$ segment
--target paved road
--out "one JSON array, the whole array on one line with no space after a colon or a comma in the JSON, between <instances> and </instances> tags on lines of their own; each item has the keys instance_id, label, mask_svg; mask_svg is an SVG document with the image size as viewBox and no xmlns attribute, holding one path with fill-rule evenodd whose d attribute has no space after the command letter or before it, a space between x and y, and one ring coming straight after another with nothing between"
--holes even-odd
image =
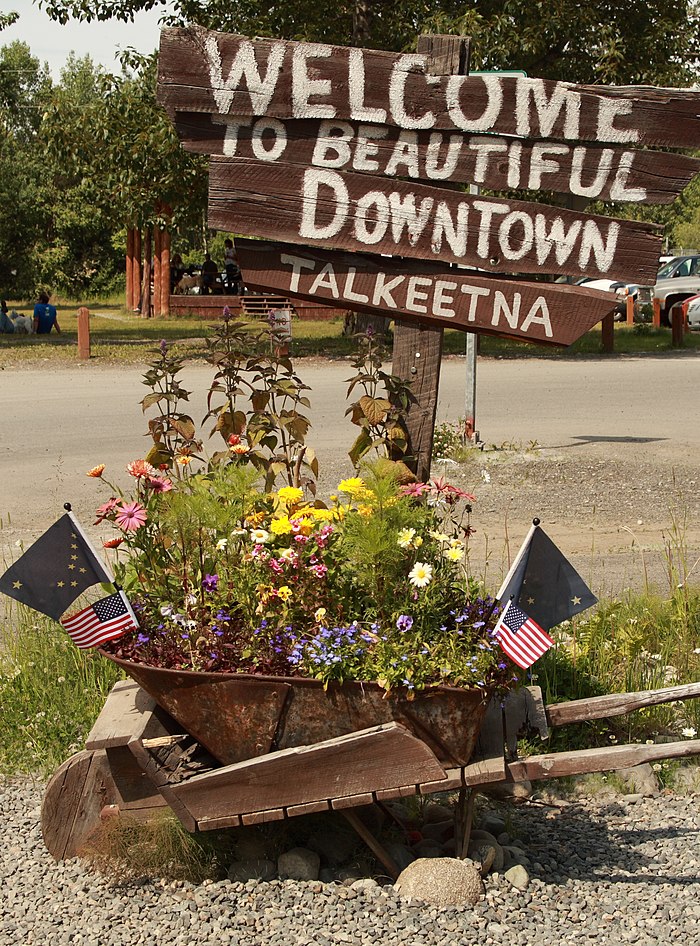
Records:
<instances>
[{"instance_id":1,"label":"paved road","mask_svg":"<svg viewBox=\"0 0 700 946\"><path fill-rule=\"evenodd\" d=\"M700 425L697 419L700 356L552 361L532 359L479 361L476 423L486 444L537 442L541 447L583 454L589 445L608 444L618 459L652 454L666 463L700 457ZM140 384L142 369L91 364L67 368L25 368L0 370L2 417L0 461L0 512L4 542L36 536L61 510L63 502L70 500L83 519L89 520L98 497L94 482L85 478L85 470L102 461L113 471L123 471L125 461L144 455L151 441L144 437L146 426L138 401L148 391ZM311 387L313 429L309 439L324 463L339 471L355 431L345 417L345 381L353 372L347 363L299 362L300 375ZM455 421L464 413L465 367L461 359L450 359L443 362L438 419ZM205 394L212 374L208 366L190 366L184 373L184 385L192 391L192 413L197 422L205 414Z\"/></svg>"}]
</instances>

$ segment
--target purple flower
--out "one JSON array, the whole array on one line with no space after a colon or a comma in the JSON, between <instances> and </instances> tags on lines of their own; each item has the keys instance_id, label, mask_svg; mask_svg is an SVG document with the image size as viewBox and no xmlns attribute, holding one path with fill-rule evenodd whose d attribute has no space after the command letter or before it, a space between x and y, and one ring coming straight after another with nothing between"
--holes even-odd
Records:
<instances>
[{"instance_id":1,"label":"purple flower","mask_svg":"<svg viewBox=\"0 0 700 946\"><path fill-rule=\"evenodd\" d=\"M161 339L159 346L160 351L162 356L166 355L168 350L168 346L166 341L165 339Z\"/></svg>"},{"instance_id":2,"label":"purple flower","mask_svg":"<svg viewBox=\"0 0 700 946\"><path fill-rule=\"evenodd\" d=\"M396 626L399 631L404 632L409 631L412 627L414 622L412 616L401 614L396 622Z\"/></svg>"},{"instance_id":3,"label":"purple flower","mask_svg":"<svg viewBox=\"0 0 700 946\"><path fill-rule=\"evenodd\" d=\"M137 643L140 644L145 644L149 642L150 642L150 637L146 635L142 634L139 634L137 638Z\"/></svg>"},{"instance_id":4,"label":"purple flower","mask_svg":"<svg viewBox=\"0 0 700 946\"><path fill-rule=\"evenodd\" d=\"M211 592L215 591L217 587L219 579L219 576L215 574L215 575L206 574L202 582L202 586L204 590Z\"/></svg>"}]
</instances>

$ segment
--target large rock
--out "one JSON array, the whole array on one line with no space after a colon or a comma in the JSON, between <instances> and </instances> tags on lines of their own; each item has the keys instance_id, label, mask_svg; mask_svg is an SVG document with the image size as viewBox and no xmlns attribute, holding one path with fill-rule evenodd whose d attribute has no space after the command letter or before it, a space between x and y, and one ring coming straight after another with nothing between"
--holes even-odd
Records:
<instances>
[{"instance_id":1,"label":"large rock","mask_svg":"<svg viewBox=\"0 0 700 946\"><path fill-rule=\"evenodd\" d=\"M330 823L330 819L309 836L305 845L308 849L316 852L321 858L323 863L331 867L336 867L347 862L352 856L358 847L359 841L358 836L345 824Z\"/></svg>"},{"instance_id":2,"label":"large rock","mask_svg":"<svg viewBox=\"0 0 700 946\"><path fill-rule=\"evenodd\" d=\"M650 763L644 763L633 767L615 770L615 775L622 780L626 787L630 789L632 793L638 793L648 797L657 795L659 791L659 783Z\"/></svg>"},{"instance_id":3,"label":"large rock","mask_svg":"<svg viewBox=\"0 0 700 946\"><path fill-rule=\"evenodd\" d=\"M506 871L504 875L505 879L517 889L523 891L527 889L530 880L529 875L524 866L517 864Z\"/></svg>"},{"instance_id":4,"label":"large rock","mask_svg":"<svg viewBox=\"0 0 700 946\"><path fill-rule=\"evenodd\" d=\"M475 906L483 894L484 889L480 874L474 865L452 858L417 859L403 871L396 882L395 887L400 896L417 899L439 907L468 905Z\"/></svg>"},{"instance_id":5,"label":"large rock","mask_svg":"<svg viewBox=\"0 0 700 946\"><path fill-rule=\"evenodd\" d=\"M421 832L424 838L435 841L442 844L454 836L454 827L455 829L454 819L436 822L426 823L422 827Z\"/></svg>"},{"instance_id":6,"label":"large rock","mask_svg":"<svg viewBox=\"0 0 700 946\"><path fill-rule=\"evenodd\" d=\"M277 862L278 875L280 879L303 880L317 880L319 876L320 858L316 852L298 846L280 855Z\"/></svg>"},{"instance_id":7,"label":"large rock","mask_svg":"<svg viewBox=\"0 0 700 946\"><path fill-rule=\"evenodd\" d=\"M500 801L515 801L528 799L532 794L532 787L531 782L527 780L517 782L500 782L480 787L479 792Z\"/></svg>"}]
</instances>

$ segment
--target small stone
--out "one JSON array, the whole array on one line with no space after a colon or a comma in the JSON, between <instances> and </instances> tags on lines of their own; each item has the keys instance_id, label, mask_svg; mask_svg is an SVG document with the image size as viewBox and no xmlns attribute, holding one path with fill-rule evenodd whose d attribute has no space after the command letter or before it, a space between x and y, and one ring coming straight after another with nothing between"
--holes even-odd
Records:
<instances>
[{"instance_id":1,"label":"small stone","mask_svg":"<svg viewBox=\"0 0 700 946\"><path fill-rule=\"evenodd\" d=\"M651 798L659 793L659 782L650 764L644 763L639 765L628 768L617 769L614 774L630 789L632 793L638 793Z\"/></svg>"},{"instance_id":2,"label":"small stone","mask_svg":"<svg viewBox=\"0 0 700 946\"><path fill-rule=\"evenodd\" d=\"M519 864L516 864L505 872L504 877L512 886L521 891L526 890L529 885L530 880L529 875L525 867Z\"/></svg>"}]
</instances>

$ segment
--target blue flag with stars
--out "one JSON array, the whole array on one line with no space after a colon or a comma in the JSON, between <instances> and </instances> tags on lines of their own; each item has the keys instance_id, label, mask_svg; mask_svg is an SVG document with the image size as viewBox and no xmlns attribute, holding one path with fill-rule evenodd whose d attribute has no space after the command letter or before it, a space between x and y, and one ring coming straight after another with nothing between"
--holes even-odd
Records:
<instances>
[{"instance_id":1,"label":"blue flag with stars","mask_svg":"<svg viewBox=\"0 0 700 946\"><path fill-rule=\"evenodd\" d=\"M99 583L113 583L113 577L99 558L78 523L70 513L66 513L35 542L0 578L0 591L33 609L58 620L75 599L88 588Z\"/></svg>"},{"instance_id":2,"label":"blue flag with stars","mask_svg":"<svg viewBox=\"0 0 700 946\"><path fill-rule=\"evenodd\" d=\"M593 605L598 600L572 565L539 525L535 525L526 539L511 570L497 596L502 603L511 601L542 628L548 630Z\"/></svg>"}]
</instances>

